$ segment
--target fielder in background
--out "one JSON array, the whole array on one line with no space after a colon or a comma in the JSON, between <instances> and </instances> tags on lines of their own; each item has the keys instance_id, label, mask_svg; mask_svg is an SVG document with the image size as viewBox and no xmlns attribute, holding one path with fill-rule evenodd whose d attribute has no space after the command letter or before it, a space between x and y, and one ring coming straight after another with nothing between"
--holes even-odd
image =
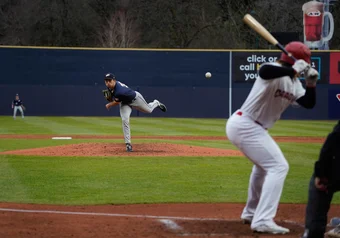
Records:
<instances>
[{"instance_id":1,"label":"fielder in background","mask_svg":"<svg viewBox=\"0 0 340 238\"><path fill-rule=\"evenodd\" d=\"M12 101L13 117L15 120L16 118L17 110L19 110L21 114L22 118L24 118L24 109L25 109L23 105L23 103L20 99L18 94L16 94L15 98L16 99Z\"/></svg>"},{"instance_id":2,"label":"fielder in background","mask_svg":"<svg viewBox=\"0 0 340 238\"><path fill-rule=\"evenodd\" d=\"M144 113L152 113L155 108L158 108L164 112L166 112L167 109L165 105L156 100L148 104L140 93L131 89L126 85L121 82L116 80L116 78L111 72L105 75L104 79L107 90L103 90L104 96L109 102L105 105L108 110L112 107L118 105L120 106L120 115L122 119L123 132L126 145L127 152L132 152L130 125L129 121L132 110L134 108Z\"/></svg>"},{"instance_id":3,"label":"fielder in background","mask_svg":"<svg viewBox=\"0 0 340 238\"><path fill-rule=\"evenodd\" d=\"M251 229L256 232L270 233L275 234L285 234L290 230L276 224L274 220L276 214L283 188L285 179L289 169L288 163L279 147L267 131L268 128L271 128L288 106L295 104L301 105L302 107L310 109L314 107L316 102L316 83L319 75L317 71L311 67L311 52L307 46L300 42L291 42L284 48L298 60L296 62L285 54L282 53L281 57L277 62L263 63L259 69L258 76L247 98L239 110L235 111L232 116L228 119L226 126L226 134L230 141L243 152L246 157L254 164L250 178L248 192L248 197L246 205L241 216L244 223L251 224ZM299 79L301 72L305 75L306 90L302 85Z\"/></svg>"},{"instance_id":4,"label":"fielder in background","mask_svg":"<svg viewBox=\"0 0 340 238\"><path fill-rule=\"evenodd\" d=\"M319 158L315 163L314 172L310 179L308 197L308 201L306 209L305 222L305 230L303 238L323 238L325 234L327 223L327 216L334 193L340 190L340 175L339 171L340 165L340 119L333 129L333 131L329 134L320 151ZM326 237L340 237L340 226L339 226L326 233ZM339 221L335 218L330 222L334 225L339 225Z\"/></svg>"}]
</instances>

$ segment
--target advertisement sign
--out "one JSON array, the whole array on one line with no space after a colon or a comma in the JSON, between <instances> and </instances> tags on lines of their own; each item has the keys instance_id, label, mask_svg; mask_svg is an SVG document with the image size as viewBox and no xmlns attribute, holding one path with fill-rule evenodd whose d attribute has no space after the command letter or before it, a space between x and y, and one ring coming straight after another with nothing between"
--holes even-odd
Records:
<instances>
[{"instance_id":1,"label":"advertisement sign","mask_svg":"<svg viewBox=\"0 0 340 238\"><path fill-rule=\"evenodd\" d=\"M266 62L273 62L277 61L280 57L281 53L279 52L256 52L232 52L232 72L233 82L246 83L244 82L252 83L255 81L258 75L258 71L261 65ZM318 83L328 83L328 77L329 75L328 70L322 70L323 65L328 66L329 61L328 54L316 53L312 53L311 62L311 66L316 69L319 73ZM299 80L305 80L302 76Z\"/></svg>"},{"instance_id":2,"label":"advertisement sign","mask_svg":"<svg viewBox=\"0 0 340 238\"><path fill-rule=\"evenodd\" d=\"M333 35L334 31L334 24L333 15L327 10L329 6L329 1L322 2L316 1L310 1L302 5L303 17L303 24L304 42L309 48L314 49L328 49L328 43L331 39Z\"/></svg>"},{"instance_id":3,"label":"advertisement sign","mask_svg":"<svg viewBox=\"0 0 340 238\"><path fill-rule=\"evenodd\" d=\"M332 119L340 119L340 89L329 89L328 96L328 110L329 118Z\"/></svg>"},{"instance_id":4,"label":"advertisement sign","mask_svg":"<svg viewBox=\"0 0 340 238\"><path fill-rule=\"evenodd\" d=\"M330 70L329 68L330 74L330 84L340 84L340 53L336 52L331 52L330 55Z\"/></svg>"}]
</instances>

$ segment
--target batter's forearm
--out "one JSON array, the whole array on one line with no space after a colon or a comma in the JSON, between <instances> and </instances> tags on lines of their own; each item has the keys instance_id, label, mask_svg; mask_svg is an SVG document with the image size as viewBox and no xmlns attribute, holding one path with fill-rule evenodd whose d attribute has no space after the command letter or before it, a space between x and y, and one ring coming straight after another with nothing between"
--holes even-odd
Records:
<instances>
[{"instance_id":1,"label":"batter's forearm","mask_svg":"<svg viewBox=\"0 0 340 238\"><path fill-rule=\"evenodd\" d=\"M290 67L280 66L273 65L267 64L265 64L261 66L259 70L259 75L262 79L267 80L273 79L281 77L286 76L294 77L295 73L294 69Z\"/></svg>"},{"instance_id":2,"label":"batter's forearm","mask_svg":"<svg viewBox=\"0 0 340 238\"><path fill-rule=\"evenodd\" d=\"M316 88L314 87L307 87L306 90L305 95L296 100L298 104L305 108L310 109L314 108L314 107L316 103Z\"/></svg>"}]
</instances>

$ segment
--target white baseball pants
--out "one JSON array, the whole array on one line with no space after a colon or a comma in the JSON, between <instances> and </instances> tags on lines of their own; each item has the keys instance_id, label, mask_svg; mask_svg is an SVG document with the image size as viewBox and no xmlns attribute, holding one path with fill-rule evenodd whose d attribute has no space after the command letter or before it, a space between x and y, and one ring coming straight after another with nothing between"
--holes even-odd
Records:
<instances>
[{"instance_id":1,"label":"white baseball pants","mask_svg":"<svg viewBox=\"0 0 340 238\"><path fill-rule=\"evenodd\" d=\"M243 152L246 157L254 163L250 178L248 192L248 197L246 205L241 216L242 219L252 219L251 228L253 229L263 224L269 225L273 223L276 215L286 176L289 170L289 166L282 152L279 147L269 134L268 131L258 124L252 119L244 115L241 116L234 113L227 122L226 127L226 134L230 141Z\"/></svg>"},{"instance_id":2,"label":"white baseball pants","mask_svg":"<svg viewBox=\"0 0 340 238\"><path fill-rule=\"evenodd\" d=\"M125 143L131 143L131 137L130 126L129 121L132 110L132 108L134 108L144 113L152 113L152 112L155 108L159 106L159 102L156 100L150 103L147 103L143 97L139 92L136 92L136 97L134 101L130 104L120 104L120 113L122 120L123 131Z\"/></svg>"},{"instance_id":3,"label":"white baseball pants","mask_svg":"<svg viewBox=\"0 0 340 238\"><path fill-rule=\"evenodd\" d=\"M13 116L14 120L16 118L17 110L19 110L21 114L22 118L24 118L24 114L23 110L21 106L14 106Z\"/></svg>"}]
</instances>

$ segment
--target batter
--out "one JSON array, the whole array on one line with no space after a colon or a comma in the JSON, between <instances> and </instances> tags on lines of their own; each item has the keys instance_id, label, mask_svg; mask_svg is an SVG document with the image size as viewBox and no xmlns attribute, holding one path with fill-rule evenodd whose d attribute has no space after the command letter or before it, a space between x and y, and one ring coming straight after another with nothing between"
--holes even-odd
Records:
<instances>
[{"instance_id":1,"label":"batter","mask_svg":"<svg viewBox=\"0 0 340 238\"><path fill-rule=\"evenodd\" d=\"M228 120L226 126L226 134L230 141L243 152L248 159L254 164L249 183L247 203L241 216L244 222L250 224L252 231L276 234L284 234L289 232L289 229L279 226L274 222L285 179L289 169L289 166L282 152L277 144L268 133L267 129L271 128L288 106L292 104L297 104L310 109L314 107L316 100L316 91L315 87L318 76L318 72L310 66L311 60L311 53L308 47L300 42L291 42L284 48L289 52L298 60L295 63L291 58L284 54L281 55L280 59L276 62L262 64L259 70L259 74L247 98L239 110L236 111ZM306 85L306 89L304 89L298 77L304 72Z\"/></svg>"},{"instance_id":2,"label":"batter","mask_svg":"<svg viewBox=\"0 0 340 238\"><path fill-rule=\"evenodd\" d=\"M123 132L126 145L127 152L132 152L131 138L130 125L129 121L132 110L134 108L144 113L152 113L155 108L158 108L164 112L166 112L167 109L165 105L156 100L148 104L140 93L129 88L128 86L121 82L116 80L116 77L111 73L106 74L104 79L107 90L103 91L105 98L110 102L105 105L108 110L113 106L120 105L120 115L122 119Z\"/></svg>"}]
</instances>

